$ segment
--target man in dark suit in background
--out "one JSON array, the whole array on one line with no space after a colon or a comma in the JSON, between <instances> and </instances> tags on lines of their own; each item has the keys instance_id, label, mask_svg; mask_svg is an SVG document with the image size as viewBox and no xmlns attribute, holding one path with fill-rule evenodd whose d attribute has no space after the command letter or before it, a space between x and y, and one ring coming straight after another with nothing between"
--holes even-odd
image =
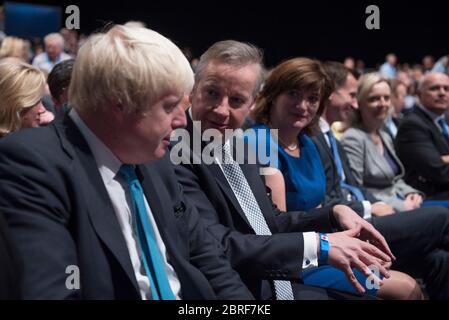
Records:
<instances>
[{"instance_id":1,"label":"man in dark suit in background","mask_svg":"<svg viewBox=\"0 0 449 320\"><path fill-rule=\"evenodd\" d=\"M183 97L193 87L193 74L189 64L179 49L170 40L151 30L117 25L104 34L95 34L82 46L75 64L68 97L74 109L62 121L36 130L24 130L0 140L0 214L4 215L9 223L13 240L24 263L24 278L21 284L21 297L27 299L63 299L67 298L100 299L251 299L252 295L230 265L220 246L204 227L196 210L186 202L166 153L171 131L185 125L186 120L182 103Z\"/></svg>"},{"instance_id":2,"label":"man in dark suit in background","mask_svg":"<svg viewBox=\"0 0 449 320\"><path fill-rule=\"evenodd\" d=\"M444 116L449 107L449 76L443 73L427 73L418 85L419 104L410 114L405 117L399 128L396 140L396 150L406 170L405 181L414 187L424 192L429 199L449 200L449 127Z\"/></svg>"},{"instance_id":3,"label":"man in dark suit in background","mask_svg":"<svg viewBox=\"0 0 449 320\"><path fill-rule=\"evenodd\" d=\"M69 87L71 79L73 67L75 60L73 59L69 59L61 62L56 65L49 74L47 79L48 85L51 95L52 103L53 101L54 110L50 110L55 114L55 119L60 119L64 117L65 113L69 110L68 103L68 95Z\"/></svg>"},{"instance_id":4,"label":"man in dark suit in background","mask_svg":"<svg viewBox=\"0 0 449 320\"><path fill-rule=\"evenodd\" d=\"M232 264L256 297L264 299L316 299L343 298L342 294L300 285L302 270L318 265L320 254L325 257L325 249L318 244L318 232L332 232L336 230L351 229L347 231L328 234L330 247L328 263L343 271L357 289L361 289L350 267L358 268L368 275L366 267L373 262L384 275L386 271L379 261L388 262L390 252L382 236L370 225L345 206L332 206L306 212L281 212L274 207L256 164L235 164L232 169L241 172L239 181L233 179L225 164L214 163L208 164L203 157L206 147L201 141L201 135L214 128L218 134L218 148L224 150L230 141L222 141L226 129L240 129L263 81L262 55L258 49L251 45L235 41L222 41L214 44L201 57L195 76L195 85L190 97L191 107L188 111L188 122L187 133L178 131L179 136L189 137L174 145L171 151L172 160L183 151L190 154L176 169L177 176L182 184L186 195L198 209L200 214L205 220L209 229L222 244ZM354 237L360 232L380 246L381 250ZM266 290L267 282L261 280L269 280L272 290ZM201 128L194 127L193 121L199 121ZM201 146L197 151L195 145Z\"/></svg>"},{"instance_id":5,"label":"man in dark suit in background","mask_svg":"<svg viewBox=\"0 0 449 320\"><path fill-rule=\"evenodd\" d=\"M382 234L386 239L397 259L393 264L394 269L407 273L415 277L424 279L427 285L430 298L449 299L449 211L442 207L430 207L392 214L394 210L389 206L379 202L362 186L358 185L352 174L350 166L344 150L338 141L334 138L334 143L330 144L329 127L335 121L347 121L352 109L358 107L356 98L357 82L348 69L338 62L326 62L323 67L334 82L335 89L326 103L325 109L320 124L321 133L313 139L319 151L325 170L327 201L334 203L347 203L354 208L359 208L359 214L370 221ZM339 160L335 160L338 156Z\"/></svg>"}]
</instances>

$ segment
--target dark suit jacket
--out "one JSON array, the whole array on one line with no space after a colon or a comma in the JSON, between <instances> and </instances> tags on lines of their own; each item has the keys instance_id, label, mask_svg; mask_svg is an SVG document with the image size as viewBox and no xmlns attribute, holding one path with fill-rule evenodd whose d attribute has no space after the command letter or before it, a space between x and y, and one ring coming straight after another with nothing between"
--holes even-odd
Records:
<instances>
[{"instance_id":1,"label":"dark suit jacket","mask_svg":"<svg viewBox=\"0 0 449 320\"><path fill-rule=\"evenodd\" d=\"M314 231L331 232L336 227L336 223L332 216L330 207L307 212L291 212L283 213L276 209L271 201L271 196L259 174L259 169L257 165L245 164L240 165L271 231L273 235L269 236L256 235L249 223L232 190L218 164L194 164L190 162L176 167L176 172L179 180L183 186L186 197L197 207L200 214L204 219L209 229L221 243L234 268L238 271L244 281L257 298L269 298L262 293L262 279L300 281L303 256L303 238L301 232ZM193 138L193 124L188 114L188 122L187 130ZM189 141L185 141L189 146L194 145Z\"/></svg>"},{"instance_id":2,"label":"dark suit jacket","mask_svg":"<svg viewBox=\"0 0 449 320\"><path fill-rule=\"evenodd\" d=\"M3 217L0 214L0 300L11 299L19 299L20 297L19 283L21 278L22 268L21 262L18 258L16 250L11 240L11 236L9 232L7 224Z\"/></svg>"},{"instance_id":3,"label":"dark suit jacket","mask_svg":"<svg viewBox=\"0 0 449 320\"><path fill-rule=\"evenodd\" d=\"M347 201L347 192L341 188L340 181L333 157L332 152L326 141L323 132L312 138L318 150L324 167L326 178L326 193L325 204L329 205L334 204L344 204L349 206L361 216L363 217L364 210L361 201ZM338 139L337 142L337 147L341 158L343 170L346 178L346 183L358 187L363 193L366 199L367 200L373 203L379 201L367 190L358 184L352 174L348 158Z\"/></svg>"},{"instance_id":4,"label":"dark suit jacket","mask_svg":"<svg viewBox=\"0 0 449 320\"><path fill-rule=\"evenodd\" d=\"M445 164L441 159L441 155L449 155L449 146L443 135L433 122L431 118L418 107L403 119L396 138L396 147L397 153L405 168L406 172L404 179L409 184L425 193L430 198L436 198L445 199L449 198L449 164Z\"/></svg>"},{"instance_id":5,"label":"dark suit jacket","mask_svg":"<svg viewBox=\"0 0 449 320\"><path fill-rule=\"evenodd\" d=\"M140 295L126 244L108 194L89 148L72 120L68 117L62 122L56 122L47 127L32 129L26 129L2 139L0 145L0 211L9 222L12 236L25 263L25 274L23 286L23 298L54 299L72 298L93 299L139 299ZM182 299L249 299L253 297L230 265L219 245L203 226L196 210L185 202L181 188L177 182L167 154L164 159L145 165L139 165L137 171L163 240L166 246L169 259L180 280ZM80 290L68 290L65 285L68 275L65 268L70 265L78 265L81 277Z\"/></svg>"}]
</instances>

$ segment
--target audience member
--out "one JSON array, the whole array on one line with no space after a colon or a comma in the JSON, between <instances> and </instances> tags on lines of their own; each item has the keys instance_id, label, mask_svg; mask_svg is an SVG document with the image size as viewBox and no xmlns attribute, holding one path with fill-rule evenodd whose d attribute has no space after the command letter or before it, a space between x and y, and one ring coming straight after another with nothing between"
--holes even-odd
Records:
<instances>
[{"instance_id":1,"label":"audience member","mask_svg":"<svg viewBox=\"0 0 449 320\"><path fill-rule=\"evenodd\" d=\"M64 40L62 36L58 33L52 33L45 36L44 41L45 47L45 51L40 54L36 55L34 59L32 64L37 67L41 70L47 75L51 72L52 68L58 63L62 61L67 60L72 57L63 51L64 47Z\"/></svg>"},{"instance_id":2,"label":"audience member","mask_svg":"<svg viewBox=\"0 0 449 320\"><path fill-rule=\"evenodd\" d=\"M357 90L357 83L348 69L338 62L325 62L324 67L326 72L334 82L334 91L326 102L324 112L320 122L321 133L313 139L319 151L326 173L326 185L327 203L341 203L352 201L349 205L367 220L371 222L385 237L397 258L392 267L415 277L423 279L426 284L426 288L431 298L446 299L449 295L449 253L446 249L447 235L449 231L449 210L442 207L433 207L421 208L411 211L392 214L394 210L390 206L380 202L367 190L357 182L353 175L345 152L339 141L335 139L329 129L329 124L339 120L344 120L346 108L358 108L356 96Z\"/></svg>"},{"instance_id":3,"label":"audience member","mask_svg":"<svg viewBox=\"0 0 449 320\"><path fill-rule=\"evenodd\" d=\"M409 184L425 192L430 199L449 199L449 127L444 116L449 107L449 76L442 73L427 73L421 81L418 88L419 106L401 122L396 140L396 147L399 157L404 164L406 172L405 179Z\"/></svg>"},{"instance_id":4,"label":"audience member","mask_svg":"<svg viewBox=\"0 0 449 320\"><path fill-rule=\"evenodd\" d=\"M44 94L45 86L45 78L42 72L36 68L23 62L9 58L0 61L0 137L23 128L28 128L46 125L52 121L54 117L51 113L46 110L42 104L42 98Z\"/></svg>"},{"instance_id":5,"label":"audience member","mask_svg":"<svg viewBox=\"0 0 449 320\"><path fill-rule=\"evenodd\" d=\"M21 297L27 299L61 299L66 298L97 299L251 299L252 296L226 258L222 249L205 228L196 211L185 199L174 174L166 149L172 130L185 125L185 117L182 99L193 87L193 74L189 64L179 49L170 40L151 30L117 25L106 33L92 35L80 50L74 69L69 91L69 99L73 108L63 121L33 131L25 130L0 140L0 211L10 224L13 241L25 263ZM78 275L75 285L70 281Z\"/></svg>"},{"instance_id":6,"label":"audience member","mask_svg":"<svg viewBox=\"0 0 449 320\"><path fill-rule=\"evenodd\" d=\"M345 281L345 274L358 292L364 292L365 277L370 275L366 267L374 262L382 274L387 274L383 262L388 264L390 251L379 233L349 208L341 205L326 207L308 212L281 212L274 207L267 193L259 173L259 167L255 164L240 165L232 159L230 141L223 141L225 129L239 129L247 116L263 80L262 56L259 50L252 45L230 40L215 43L201 57L195 77L195 86L190 96L191 108L187 111L188 119L187 129L191 138L187 143L190 155L183 164L176 167L177 175L189 200L194 203L207 223L209 229L222 244L233 265L256 297L263 299L270 298L283 299L320 298L327 299L336 297L335 291L329 290L325 291L299 285L302 279L306 285L309 277L320 277L321 272L306 272L312 267L317 267L319 258L323 274L327 272L334 274L336 286ZM198 164L193 159L204 154L206 146L202 145L201 150L195 150L194 146L197 142L191 140L209 129L216 129L220 135L218 148L225 158L224 163L217 159L211 164L202 161ZM331 248L327 255L324 245L320 247L318 234L311 231L331 232L342 228L348 231L327 234ZM368 235L380 248L368 247L353 235L360 232L353 229L356 224L363 229L362 233ZM172 153L185 146L186 140L173 146ZM267 280L273 283L272 291L266 291ZM360 271L358 279L351 267ZM359 257L354 260L343 257ZM343 271L337 271L326 263Z\"/></svg>"},{"instance_id":7,"label":"audience member","mask_svg":"<svg viewBox=\"0 0 449 320\"><path fill-rule=\"evenodd\" d=\"M70 59L59 63L54 67L48 76L47 81L50 92L52 97L52 101L55 109L55 114L56 118L62 118L69 108L67 104L68 102L68 92L69 86L71 79L74 62L76 60Z\"/></svg>"},{"instance_id":8,"label":"audience member","mask_svg":"<svg viewBox=\"0 0 449 320\"><path fill-rule=\"evenodd\" d=\"M395 78L397 74L396 66L397 62L397 58L395 54L391 53L387 55L385 59L386 59L385 63L381 66L379 71L382 76L388 79Z\"/></svg>"}]
</instances>

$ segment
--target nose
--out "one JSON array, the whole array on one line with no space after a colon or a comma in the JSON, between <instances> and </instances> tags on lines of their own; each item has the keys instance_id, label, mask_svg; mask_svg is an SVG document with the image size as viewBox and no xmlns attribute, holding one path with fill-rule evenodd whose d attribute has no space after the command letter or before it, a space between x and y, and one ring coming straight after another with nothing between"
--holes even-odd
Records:
<instances>
[{"instance_id":1,"label":"nose","mask_svg":"<svg viewBox=\"0 0 449 320\"><path fill-rule=\"evenodd\" d=\"M223 98L219 104L215 107L214 107L213 111L215 114L221 118L226 118L229 114L229 100L227 97L223 97Z\"/></svg>"},{"instance_id":2,"label":"nose","mask_svg":"<svg viewBox=\"0 0 449 320\"><path fill-rule=\"evenodd\" d=\"M359 109L359 107L357 99L355 97L351 99L351 107L355 110Z\"/></svg>"},{"instance_id":3,"label":"nose","mask_svg":"<svg viewBox=\"0 0 449 320\"><path fill-rule=\"evenodd\" d=\"M307 111L309 106L309 102L305 99L301 99L301 100L297 102L296 107L299 110L303 111Z\"/></svg>"},{"instance_id":4,"label":"nose","mask_svg":"<svg viewBox=\"0 0 449 320\"><path fill-rule=\"evenodd\" d=\"M388 107L389 105L389 101L383 97L381 97L379 101L379 106L382 107Z\"/></svg>"},{"instance_id":5,"label":"nose","mask_svg":"<svg viewBox=\"0 0 449 320\"><path fill-rule=\"evenodd\" d=\"M176 111L173 118L172 125L172 129L174 130L178 128L181 128L186 127L187 123L187 120L184 109L184 104L180 103L176 108Z\"/></svg>"},{"instance_id":6,"label":"nose","mask_svg":"<svg viewBox=\"0 0 449 320\"><path fill-rule=\"evenodd\" d=\"M41 114L45 112L46 110L42 103L43 102L39 102L39 103L36 107L38 114Z\"/></svg>"},{"instance_id":7,"label":"nose","mask_svg":"<svg viewBox=\"0 0 449 320\"><path fill-rule=\"evenodd\" d=\"M449 94L449 92L446 88L442 87L440 87L440 89L438 91L439 95L444 96Z\"/></svg>"}]
</instances>

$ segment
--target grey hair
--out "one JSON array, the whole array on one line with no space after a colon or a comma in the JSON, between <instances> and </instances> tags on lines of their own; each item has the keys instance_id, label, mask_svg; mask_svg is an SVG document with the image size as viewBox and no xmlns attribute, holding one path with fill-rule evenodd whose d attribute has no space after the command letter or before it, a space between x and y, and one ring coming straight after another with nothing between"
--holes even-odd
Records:
<instances>
[{"instance_id":1,"label":"grey hair","mask_svg":"<svg viewBox=\"0 0 449 320\"><path fill-rule=\"evenodd\" d=\"M45 44L49 41L53 39L57 41L61 49L65 48L64 47L64 39L61 34L57 33L49 33L51 34L47 34L44 38L44 42Z\"/></svg>"},{"instance_id":2,"label":"grey hair","mask_svg":"<svg viewBox=\"0 0 449 320\"><path fill-rule=\"evenodd\" d=\"M419 95L423 88L424 84L427 80L430 75L439 74L445 75L445 76L449 77L449 75L446 74L441 72L434 72L432 71L422 76L418 81L417 89L418 95Z\"/></svg>"},{"instance_id":3,"label":"grey hair","mask_svg":"<svg viewBox=\"0 0 449 320\"><path fill-rule=\"evenodd\" d=\"M235 66L241 66L251 64L257 64L259 67L259 74L257 82L253 92L253 96L256 96L260 90L265 78L265 68L263 62L263 53L261 49L249 43L246 43L233 40L225 40L214 43L206 52L201 55L199 62L196 68L195 77L195 83L197 84L201 79L203 71L211 61L216 61Z\"/></svg>"}]
</instances>

